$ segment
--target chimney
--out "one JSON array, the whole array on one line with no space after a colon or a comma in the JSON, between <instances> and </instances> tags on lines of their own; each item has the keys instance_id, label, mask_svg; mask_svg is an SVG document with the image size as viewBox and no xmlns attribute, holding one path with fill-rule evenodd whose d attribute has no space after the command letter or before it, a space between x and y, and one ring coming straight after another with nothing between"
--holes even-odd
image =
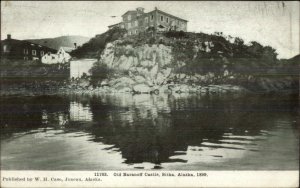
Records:
<instances>
[{"instance_id":1,"label":"chimney","mask_svg":"<svg viewBox=\"0 0 300 188\"><path fill-rule=\"evenodd\" d=\"M156 6L155 9L156 10L158 10Z\"/></svg>"},{"instance_id":2,"label":"chimney","mask_svg":"<svg viewBox=\"0 0 300 188\"><path fill-rule=\"evenodd\" d=\"M77 49L77 43L74 43L74 48Z\"/></svg>"},{"instance_id":3,"label":"chimney","mask_svg":"<svg viewBox=\"0 0 300 188\"><path fill-rule=\"evenodd\" d=\"M144 8L140 7L139 7L135 9L138 11L136 12L143 13L144 13Z\"/></svg>"},{"instance_id":4,"label":"chimney","mask_svg":"<svg viewBox=\"0 0 300 188\"><path fill-rule=\"evenodd\" d=\"M11 34L7 34L7 39L11 39Z\"/></svg>"}]
</instances>

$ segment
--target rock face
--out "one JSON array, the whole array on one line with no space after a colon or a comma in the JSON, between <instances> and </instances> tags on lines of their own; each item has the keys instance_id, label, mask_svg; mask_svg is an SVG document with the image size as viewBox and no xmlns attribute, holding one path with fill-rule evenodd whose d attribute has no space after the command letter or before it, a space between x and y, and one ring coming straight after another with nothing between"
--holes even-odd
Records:
<instances>
[{"instance_id":1,"label":"rock face","mask_svg":"<svg viewBox=\"0 0 300 188\"><path fill-rule=\"evenodd\" d=\"M145 77L150 77L150 79L154 80L159 72L164 75L169 71L163 68L170 65L172 60L171 47L168 47L161 44L159 45L153 45L151 46L147 44L138 47L134 47L131 45L124 45L120 44L120 41L115 41L111 43L108 43L100 58L102 62L112 68L125 71L130 71L136 75L141 75Z\"/></svg>"},{"instance_id":2,"label":"rock face","mask_svg":"<svg viewBox=\"0 0 300 188\"><path fill-rule=\"evenodd\" d=\"M151 92L151 88L145 84L137 84L139 85L136 85L133 87L133 91L137 93L150 93Z\"/></svg>"},{"instance_id":3,"label":"rock face","mask_svg":"<svg viewBox=\"0 0 300 188\"><path fill-rule=\"evenodd\" d=\"M114 70L115 75L107 80L102 81L101 87L109 87L104 91L111 92L118 92L125 93L123 92L144 93L168 93L172 92L177 93L205 93L209 92L213 93L223 91L222 89L214 87L206 87L208 88L201 87L194 83L206 82L215 76L212 72L205 75L196 74L192 75L188 75L181 73L176 73L175 69L186 65L182 62L174 62L173 60L172 47L161 44L156 44L152 45L146 44L138 46L134 46L130 44L124 44L123 41L117 40L107 44L103 52L100 56L100 62L107 65L109 68ZM226 70L224 73L225 77L231 74Z\"/></svg>"},{"instance_id":4,"label":"rock face","mask_svg":"<svg viewBox=\"0 0 300 188\"><path fill-rule=\"evenodd\" d=\"M131 45L125 45L121 44L121 41L115 41L107 44L105 49L100 57L102 63L106 64L109 68L122 72L126 72L129 74L124 77L111 80L109 84L111 86L118 89L124 89L122 87L116 87L116 83L118 86L123 84L125 86L123 87L132 88L134 92L145 93L150 92L150 87L156 86L160 86L167 82L168 79L171 74L172 70L170 67L172 60L172 48L161 44L157 45L151 45L145 44L142 46L134 47Z\"/></svg>"}]
</instances>

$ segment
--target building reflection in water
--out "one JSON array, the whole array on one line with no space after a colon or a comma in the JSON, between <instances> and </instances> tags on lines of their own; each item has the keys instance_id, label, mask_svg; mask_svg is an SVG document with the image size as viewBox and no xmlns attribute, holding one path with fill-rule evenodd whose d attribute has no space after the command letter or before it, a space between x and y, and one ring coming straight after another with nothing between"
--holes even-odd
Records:
<instances>
[{"instance_id":1,"label":"building reflection in water","mask_svg":"<svg viewBox=\"0 0 300 188\"><path fill-rule=\"evenodd\" d=\"M68 124L69 120L69 117L67 113L59 112L53 112L55 113L48 112L45 110L43 110L42 113L42 124L47 126L51 125L55 127L62 127L67 124Z\"/></svg>"},{"instance_id":2,"label":"building reflection in water","mask_svg":"<svg viewBox=\"0 0 300 188\"><path fill-rule=\"evenodd\" d=\"M75 101L71 102L70 103L70 107L69 111L70 115L70 121L92 121L93 117L92 113L90 109L89 105L82 106L84 105L78 102L73 102Z\"/></svg>"}]
</instances>

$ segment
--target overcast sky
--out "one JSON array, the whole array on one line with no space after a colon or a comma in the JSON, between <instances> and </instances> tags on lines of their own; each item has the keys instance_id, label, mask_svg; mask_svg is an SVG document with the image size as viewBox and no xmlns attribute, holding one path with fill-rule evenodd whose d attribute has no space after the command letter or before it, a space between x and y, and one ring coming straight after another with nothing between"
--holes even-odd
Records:
<instances>
[{"instance_id":1,"label":"overcast sky","mask_svg":"<svg viewBox=\"0 0 300 188\"><path fill-rule=\"evenodd\" d=\"M259 42L264 45L269 45L275 48L279 54L278 58L289 58L299 54L299 47L300 43L299 36L299 1L287 2L261 2L253 1L247 2L229 1L215 1L211 2L207 1L165 1L161 2L155 1L135 1L121 2L115 1L111 2L99 1L67 1L63 2L57 1L25 1L1 2L1 39L6 38L6 34L10 33L12 38L19 39L50 38L65 35L79 35L91 37L106 31L108 25L121 21L121 15L128 10L133 10L137 7L144 7L146 12L152 11L156 7L159 9L188 20L188 31L197 32L212 33L216 31L236 37L240 37L247 42L254 40Z\"/></svg>"}]
</instances>

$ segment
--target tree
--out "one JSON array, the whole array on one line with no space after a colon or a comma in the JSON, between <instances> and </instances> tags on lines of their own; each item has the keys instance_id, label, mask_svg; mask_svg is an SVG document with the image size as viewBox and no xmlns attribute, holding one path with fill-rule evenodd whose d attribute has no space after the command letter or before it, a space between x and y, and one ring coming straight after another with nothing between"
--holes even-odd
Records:
<instances>
[{"instance_id":1,"label":"tree","mask_svg":"<svg viewBox=\"0 0 300 188\"><path fill-rule=\"evenodd\" d=\"M244 44L244 40L238 37L236 37L234 41L234 44L238 46L243 46Z\"/></svg>"},{"instance_id":2,"label":"tree","mask_svg":"<svg viewBox=\"0 0 300 188\"><path fill-rule=\"evenodd\" d=\"M247 48L247 52L251 54L253 56L257 58L260 58L262 55L263 51L263 47L260 43L253 41L249 44L252 44Z\"/></svg>"},{"instance_id":3,"label":"tree","mask_svg":"<svg viewBox=\"0 0 300 188\"><path fill-rule=\"evenodd\" d=\"M275 49L269 46L267 46L263 48L262 59L263 60L267 63L275 63L277 59L277 55L279 54L277 54Z\"/></svg>"},{"instance_id":4,"label":"tree","mask_svg":"<svg viewBox=\"0 0 300 188\"><path fill-rule=\"evenodd\" d=\"M95 63L93 67L91 68L89 72L91 73L91 83L94 87L95 86L100 82L103 80L108 78L111 73L112 75L113 71L105 64L100 62L96 62L98 63Z\"/></svg>"}]
</instances>

